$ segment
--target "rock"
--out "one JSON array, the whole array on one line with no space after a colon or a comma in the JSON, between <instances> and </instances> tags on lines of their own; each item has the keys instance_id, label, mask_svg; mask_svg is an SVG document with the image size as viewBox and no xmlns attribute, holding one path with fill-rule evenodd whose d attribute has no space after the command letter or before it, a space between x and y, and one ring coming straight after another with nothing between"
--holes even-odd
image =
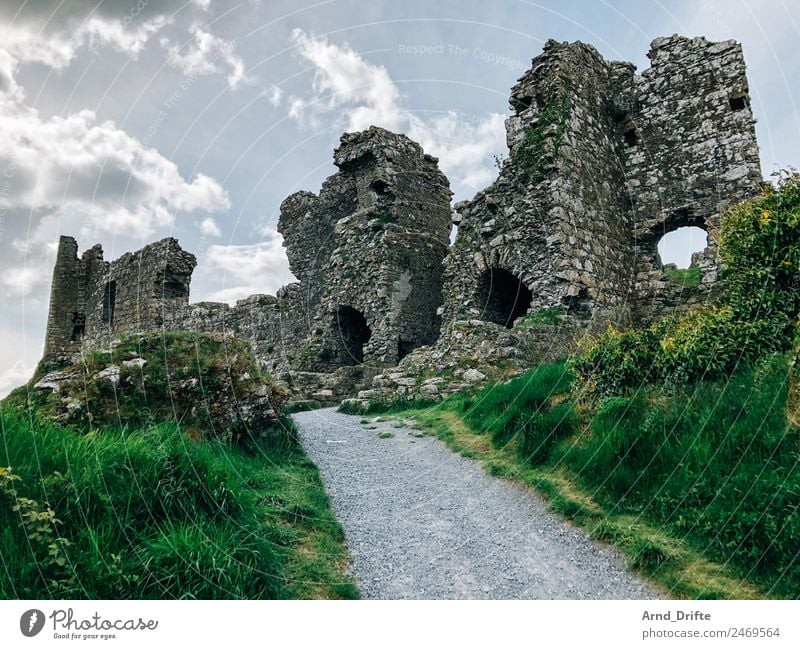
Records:
<instances>
[{"instance_id":1,"label":"rock","mask_svg":"<svg viewBox=\"0 0 800 649\"><path fill-rule=\"evenodd\" d=\"M78 411L82 410L83 404L80 400L76 399L67 399L65 402L65 407L69 417L74 416Z\"/></svg>"},{"instance_id":2,"label":"rock","mask_svg":"<svg viewBox=\"0 0 800 649\"><path fill-rule=\"evenodd\" d=\"M436 384L429 383L425 383L420 387L419 391L422 395L431 396L435 395L439 393L439 389Z\"/></svg>"},{"instance_id":3,"label":"rock","mask_svg":"<svg viewBox=\"0 0 800 649\"><path fill-rule=\"evenodd\" d=\"M138 357L128 360L124 360L122 363L124 367L129 368L141 368L148 363L145 359Z\"/></svg>"},{"instance_id":4,"label":"rock","mask_svg":"<svg viewBox=\"0 0 800 649\"><path fill-rule=\"evenodd\" d=\"M478 370L477 369L469 368L464 371L463 376L464 380L473 383L482 381L486 379L486 375Z\"/></svg>"},{"instance_id":5,"label":"rock","mask_svg":"<svg viewBox=\"0 0 800 649\"><path fill-rule=\"evenodd\" d=\"M51 390L58 393L62 382L76 378L77 374L70 371L55 371L47 374L34 384L34 389L45 390Z\"/></svg>"},{"instance_id":6,"label":"rock","mask_svg":"<svg viewBox=\"0 0 800 649\"><path fill-rule=\"evenodd\" d=\"M120 377L120 371L119 367L115 365L110 366L105 368L96 374L96 379L101 380L106 380L115 385L119 383Z\"/></svg>"}]
</instances>

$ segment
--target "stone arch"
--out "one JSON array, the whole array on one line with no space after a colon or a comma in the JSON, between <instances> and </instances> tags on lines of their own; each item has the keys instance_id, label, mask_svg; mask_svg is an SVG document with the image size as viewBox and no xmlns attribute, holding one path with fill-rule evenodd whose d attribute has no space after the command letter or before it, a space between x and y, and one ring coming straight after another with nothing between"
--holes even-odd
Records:
<instances>
[{"instance_id":1,"label":"stone arch","mask_svg":"<svg viewBox=\"0 0 800 649\"><path fill-rule=\"evenodd\" d=\"M365 316L362 312L349 305L341 305L336 310L333 323L335 339L338 341L340 349L340 360L343 365L358 365L364 363L364 347L371 337L372 333Z\"/></svg>"},{"instance_id":2,"label":"stone arch","mask_svg":"<svg viewBox=\"0 0 800 649\"><path fill-rule=\"evenodd\" d=\"M478 290L478 307L481 311L481 319L511 328L516 319L526 314L531 305L533 296L530 290L518 276L502 267L490 266L480 275Z\"/></svg>"}]
</instances>

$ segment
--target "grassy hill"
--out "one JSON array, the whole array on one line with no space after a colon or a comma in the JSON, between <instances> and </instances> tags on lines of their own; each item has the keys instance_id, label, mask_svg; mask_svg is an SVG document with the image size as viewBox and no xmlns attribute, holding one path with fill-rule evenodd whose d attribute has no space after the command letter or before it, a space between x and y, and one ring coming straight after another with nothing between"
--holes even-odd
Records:
<instances>
[{"instance_id":1,"label":"grassy hill","mask_svg":"<svg viewBox=\"0 0 800 649\"><path fill-rule=\"evenodd\" d=\"M0 598L350 598L359 595L352 581L342 574L346 559L341 528L333 517L317 471L298 446L291 421L281 416L285 394L266 377L260 377L255 363L243 342L213 336L172 333L126 338L107 353L94 353L76 365L40 368L33 380L0 403L0 557Z\"/></svg>"}]
</instances>

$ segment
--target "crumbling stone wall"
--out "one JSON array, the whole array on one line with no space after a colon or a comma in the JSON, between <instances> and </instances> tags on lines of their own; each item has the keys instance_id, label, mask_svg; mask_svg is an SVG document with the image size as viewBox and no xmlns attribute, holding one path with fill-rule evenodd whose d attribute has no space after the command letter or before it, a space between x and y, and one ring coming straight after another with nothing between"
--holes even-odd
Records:
<instances>
[{"instance_id":1,"label":"crumbling stone wall","mask_svg":"<svg viewBox=\"0 0 800 649\"><path fill-rule=\"evenodd\" d=\"M417 373L425 365L460 376L467 370L494 363L507 372L540 358L557 356L587 328L618 322L641 321L712 298L718 277L715 236L721 209L753 194L762 182L742 48L736 43L674 36L653 40L650 52L651 67L638 76L631 63L606 61L589 44L549 42L511 91L511 115L506 122L509 153L494 184L451 209L449 184L434 159L408 138L376 127L343 136L333 158L339 171L324 182L319 193L297 192L282 202L279 224L292 271L300 282L283 287L276 296L254 295L235 304L188 303L190 276L197 261L169 238L108 264L97 245L78 258L75 239L61 239L53 280L45 359L74 354L83 342L100 345L122 332L163 328L232 333L248 340L263 368L318 394L320 401L336 400L380 369L401 366L376 378L376 389L418 385L403 372ZM709 233L709 249L692 257L703 278L698 288L681 288L665 273L656 249L660 236L685 225L699 225ZM459 227L455 244L448 249L451 220ZM470 368L454 368L466 359Z\"/></svg>"},{"instance_id":2,"label":"crumbling stone wall","mask_svg":"<svg viewBox=\"0 0 800 649\"><path fill-rule=\"evenodd\" d=\"M438 168L437 161L407 137L374 127L363 132L344 135L333 159L340 172L327 180L318 196L304 192L291 196L282 204L279 228L284 236L292 270L319 300L306 343L295 357L295 369L330 371L338 367L361 363L389 367L418 346L433 343L438 335L437 309L441 303L442 261L447 253L450 223L450 193L448 181Z\"/></svg>"},{"instance_id":3,"label":"crumbling stone wall","mask_svg":"<svg viewBox=\"0 0 800 649\"><path fill-rule=\"evenodd\" d=\"M589 44L549 42L511 92L512 115L507 121L509 155L496 182L472 200L457 205L458 239L446 262L445 323L472 318L492 319L486 296L486 282L505 270L522 284L517 294L531 297L522 313L557 307L576 319L651 318L678 304L706 299L717 277L714 261L714 233L721 209L754 193L760 184L760 166L741 47L733 41L718 43L675 36L654 40L649 55L653 66L637 77L633 64L605 61ZM698 225L710 232L710 250L695 261L703 268L703 284L690 296L663 273L656 247L661 236L684 225ZM508 325L521 313L510 304Z\"/></svg>"},{"instance_id":4,"label":"crumbling stone wall","mask_svg":"<svg viewBox=\"0 0 800 649\"><path fill-rule=\"evenodd\" d=\"M114 262L104 262L102 249L98 244L77 257L78 246L75 238L61 236L54 270L44 354L45 359L68 357L80 351L82 343L89 346L107 345L113 337L125 333L159 329L177 312L181 312L188 304L191 276L197 259L190 253L183 251L175 238L167 238L149 245L134 253L127 253Z\"/></svg>"}]
</instances>

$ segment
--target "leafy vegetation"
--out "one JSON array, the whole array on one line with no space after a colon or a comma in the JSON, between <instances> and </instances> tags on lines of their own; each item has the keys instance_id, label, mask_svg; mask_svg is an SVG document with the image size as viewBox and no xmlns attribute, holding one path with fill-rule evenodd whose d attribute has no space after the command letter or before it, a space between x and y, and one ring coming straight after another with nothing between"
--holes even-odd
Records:
<instances>
[{"instance_id":1,"label":"leafy vegetation","mask_svg":"<svg viewBox=\"0 0 800 649\"><path fill-rule=\"evenodd\" d=\"M701 379L719 379L772 353L787 350L792 346L800 302L800 175L785 175L776 187L769 186L755 199L741 203L724 214L721 222L720 257L725 265L726 294L719 304L701 308L682 316L672 316L643 329L624 331L611 329L594 339L586 340L571 365L582 385L601 395L619 395L648 383L678 386Z\"/></svg>"},{"instance_id":2,"label":"leafy vegetation","mask_svg":"<svg viewBox=\"0 0 800 649\"><path fill-rule=\"evenodd\" d=\"M570 112L569 94L569 85L561 94L541 109L535 124L525 132L523 140L514 150L511 156L512 160L528 179L535 181L543 179L549 166L557 157L565 135Z\"/></svg>"},{"instance_id":3,"label":"leafy vegetation","mask_svg":"<svg viewBox=\"0 0 800 649\"><path fill-rule=\"evenodd\" d=\"M548 308L542 309L526 315L518 319L514 326L518 329L522 329L540 326L555 326L560 325L565 314L564 308Z\"/></svg>"},{"instance_id":4,"label":"leafy vegetation","mask_svg":"<svg viewBox=\"0 0 800 649\"><path fill-rule=\"evenodd\" d=\"M104 599L137 598L266 598L355 597L358 593L350 580L340 576L344 555L342 531L332 516L317 472L288 434L280 447L258 444L246 450L216 440L196 441L188 438L174 422L138 429L108 430L86 434L31 417L29 413L4 405L2 409L2 433L0 483L0 598L81 598Z\"/></svg>"}]
</instances>

